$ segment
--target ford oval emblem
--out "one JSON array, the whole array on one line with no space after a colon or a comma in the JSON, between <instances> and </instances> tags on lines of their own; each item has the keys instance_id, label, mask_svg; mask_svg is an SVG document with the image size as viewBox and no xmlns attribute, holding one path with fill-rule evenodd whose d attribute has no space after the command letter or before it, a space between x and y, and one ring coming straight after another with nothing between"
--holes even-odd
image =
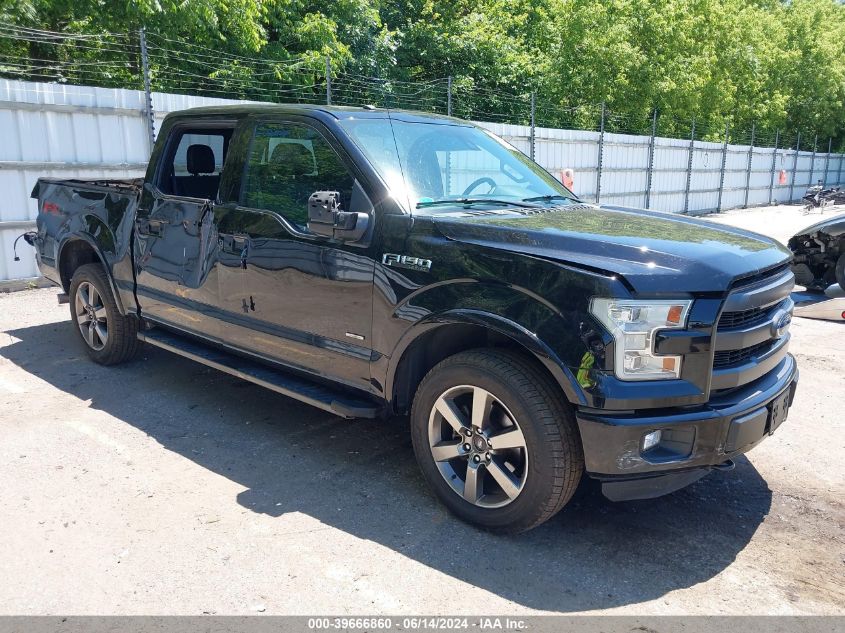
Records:
<instances>
[{"instance_id":1,"label":"ford oval emblem","mask_svg":"<svg viewBox=\"0 0 845 633\"><path fill-rule=\"evenodd\" d=\"M792 317L791 313L783 310L778 310L773 316L771 324L771 332L773 337L779 338L785 335L789 328L791 323Z\"/></svg>"}]
</instances>

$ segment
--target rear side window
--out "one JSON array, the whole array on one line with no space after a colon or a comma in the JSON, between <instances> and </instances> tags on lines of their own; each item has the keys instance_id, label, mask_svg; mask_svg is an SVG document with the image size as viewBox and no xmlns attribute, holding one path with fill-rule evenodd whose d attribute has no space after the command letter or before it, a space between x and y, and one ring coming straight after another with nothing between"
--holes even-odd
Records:
<instances>
[{"instance_id":1,"label":"rear side window","mask_svg":"<svg viewBox=\"0 0 845 633\"><path fill-rule=\"evenodd\" d=\"M331 146L316 130L302 124L277 122L257 124L249 151L241 199L241 204L248 207L269 210L279 214L300 228L304 228L307 222L308 200L315 191L339 191L341 200L341 208L348 210L355 180Z\"/></svg>"},{"instance_id":2,"label":"rear side window","mask_svg":"<svg viewBox=\"0 0 845 633\"><path fill-rule=\"evenodd\" d=\"M174 156L173 165L176 176L188 176L192 174L188 171L188 149L192 146L205 146L209 148L213 157L213 171L208 173L219 176L223 166L224 154L224 136L221 134L209 134L187 133L182 135Z\"/></svg>"},{"instance_id":3,"label":"rear side window","mask_svg":"<svg viewBox=\"0 0 845 633\"><path fill-rule=\"evenodd\" d=\"M233 129L215 129L203 128L178 130L165 155L160 173L158 187L164 194L206 199L216 199L220 184L220 180Z\"/></svg>"}]
</instances>

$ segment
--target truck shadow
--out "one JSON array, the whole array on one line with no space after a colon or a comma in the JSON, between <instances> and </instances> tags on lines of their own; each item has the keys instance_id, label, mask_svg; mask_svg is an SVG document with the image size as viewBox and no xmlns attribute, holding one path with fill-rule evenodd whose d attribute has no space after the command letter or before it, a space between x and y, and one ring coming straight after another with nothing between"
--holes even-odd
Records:
<instances>
[{"instance_id":1,"label":"truck shadow","mask_svg":"<svg viewBox=\"0 0 845 633\"><path fill-rule=\"evenodd\" d=\"M613 504L593 490L582 491L568 507L545 525L518 537L501 537L477 530L449 516L430 494L417 470L405 421L344 420L160 350L146 348L135 362L108 369L89 362L65 321L7 332L20 340L0 349L0 355L41 379L153 437L164 447L247 488L234 499L220 499L221 504L236 502L254 512L275 516L302 511L330 526L384 546L443 573L530 608L563 612L582 611L639 603L709 580L730 565L750 540L771 507L771 491L749 460L741 458L734 473L714 473L686 489L656 500Z\"/></svg>"}]
</instances>

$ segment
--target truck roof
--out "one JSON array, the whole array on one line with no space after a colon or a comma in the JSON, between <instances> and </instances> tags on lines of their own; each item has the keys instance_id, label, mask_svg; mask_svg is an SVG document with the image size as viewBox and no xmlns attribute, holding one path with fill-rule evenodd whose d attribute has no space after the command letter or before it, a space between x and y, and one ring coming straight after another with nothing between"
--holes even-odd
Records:
<instances>
[{"instance_id":1,"label":"truck roof","mask_svg":"<svg viewBox=\"0 0 845 633\"><path fill-rule=\"evenodd\" d=\"M352 118L361 119L383 119L388 117L388 111L394 119L412 122L471 126L470 122L456 118L439 114L400 109L377 108L372 106L337 106L306 104L245 103L241 104L206 106L171 112L168 117L186 117L216 115L239 118L254 115L283 114L293 114L328 117L339 120Z\"/></svg>"}]
</instances>

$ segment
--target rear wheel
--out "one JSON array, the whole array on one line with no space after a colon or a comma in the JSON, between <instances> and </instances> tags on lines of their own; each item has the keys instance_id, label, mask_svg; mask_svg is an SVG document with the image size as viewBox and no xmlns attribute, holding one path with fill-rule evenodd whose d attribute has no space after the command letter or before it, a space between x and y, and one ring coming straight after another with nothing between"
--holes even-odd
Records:
<instances>
[{"instance_id":1,"label":"rear wheel","mask_svg":"<svg viewBox=\"0 0 845 633\"><path fill-rule=\"evenodd\" d=\"M69 292L71 316L73 323L85 346L87 354L96 362L105 365L121 363L131 358L137 350L139 342L137 338L138 322L134 317L121 315L114 298L105 272L99 264L85 264L76 270L71 281Z\"/></svg>"},{"instance_id":2,"label":"rear wheel","mask_svg":"<svg viewBox=\"0 0 845 633\"><path fill-rule=\"evenodd\" d=\"M424 476L441 501L460 518L484 528L501 532L521 532L546 521L564 506L576 489L583 471L583 460L579 437L572 412L559 389L549 378L523 357L506 350L483 349L464 352L448 358L433 368L421 383L413 404L411 419L414 449Z\"/></svg>"}]
</instances>

